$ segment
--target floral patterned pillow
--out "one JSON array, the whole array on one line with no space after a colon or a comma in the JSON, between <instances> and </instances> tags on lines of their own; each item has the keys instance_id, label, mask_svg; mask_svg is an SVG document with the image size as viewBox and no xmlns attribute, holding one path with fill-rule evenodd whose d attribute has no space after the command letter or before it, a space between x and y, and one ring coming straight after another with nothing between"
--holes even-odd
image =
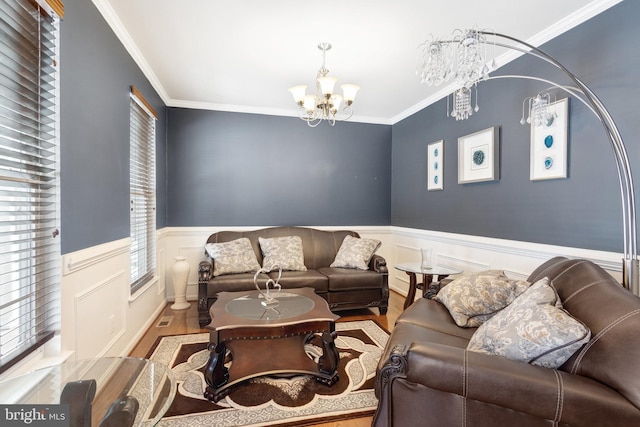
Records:
<instances>
[{"instance_id":1,"label":"floral patterned pillow","mask_svg":"<svg viewBox=\"0 0 640 427\"><path fill-rule=\"evenodd\" d=\"M364 270L368 270L368 264L376 250L381 246L381 241L373 239L363 238L358 238L347 235L344 239L333 262L329 267L337 267L359 269Z\"/></svg>"},{"instance_id":2,"label":"floral patterned pillow","mask_svg":"<svg viewBox=\"0 0 640 427\"><path fill-rule=\"evenodd\" d=\"M591 332L583 323L572 317L563 309L556 291L548 282L548 278L543 278L534 284L502 311L479 327L472 337L468 345L467 350L497 355L536 365L555 369L563 364L591 338Z\"/></svg>"},{"instance_id":3,"label":"floral patterned pillow","mask_svg":"<svg viewBox=\"0 0 640 427\"><path fill-rule=\"evenodd\" d=\"M526 281L509 279L502 270L487 270L473 274L461 276L455 279L439 291L435 299L446 306L457 325L461 327L478 327L509 304L519 295L529 287L530 283Z\"/></svg>"},{"instance_id":4,"label":"floral patterned pillow","mask_svg":"<svg viewBox=\"0 0 640 427\"><path fill-rule=\"evenodd\" d=\"M307 271L304 261L303 246L301 237L297 236L285 236L287 237L267 238L258 238L263 256L263 267L270 270L277 266L283 270L298 271Z\"/></svg>"},{"instance_id":5,"label":"floral patterned pillow","mask_svg":"<svg viewBox=\"0 0 640 427\"><path fill-rule=\"evenodd\" d=\"M220 243L209 243L205 245L205 249L210 257L214 260L214 268L213 275L216 276L227 274L255 272L261 268L258 262L254 251L248 238L242 238L231 241Z\"/></svg>"}]
</instances>

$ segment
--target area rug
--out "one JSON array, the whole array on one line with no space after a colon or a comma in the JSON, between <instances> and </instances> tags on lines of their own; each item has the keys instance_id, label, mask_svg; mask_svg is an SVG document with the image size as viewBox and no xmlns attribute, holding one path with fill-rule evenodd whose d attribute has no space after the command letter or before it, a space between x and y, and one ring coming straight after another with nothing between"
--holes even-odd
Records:
<instances>
[{"instance_id":1,"label":"area rug","mask_svg":"<svg viewBox=\"0 0 640 427\"><path fill-rule=\"evenodd\" d=\"M216 403L209 402L202 396L206 386L203 371L209 355L207 348L209 333L204 333L162 337L148 357L171 367L177 382L176 396L170 408L158 425L162 427L233 426L298 426L372 415L378 403L373 390L377 364L389 334L373 320L336 322L337 338L335 342L340 355L339 372L339 381L331 387L324 386L309 376L303 375L288 377L261 377L253 379L234 387L228 396ZM305 349L308 355L316 360L321 353L320 337L310 340ZM260 354L256 354L256 363L260 363Z\"/></svg>"}]
</instances>

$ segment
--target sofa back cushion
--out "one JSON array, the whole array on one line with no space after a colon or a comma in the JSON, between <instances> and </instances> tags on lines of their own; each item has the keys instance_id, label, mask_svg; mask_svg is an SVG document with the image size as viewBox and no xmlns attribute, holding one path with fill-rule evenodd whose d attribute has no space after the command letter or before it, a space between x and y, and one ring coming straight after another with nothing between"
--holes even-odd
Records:
<instances>
[{"instance_id":1,"label":"sofa back cushion","mask_svg":"<svg viewBox=\"0 0 640 427\"><path fill-rule=\"evenodd\" d=\"M589 342L566 362L560 369L571 373L588 377L601 382L618 391L640 409L640 376L638 370L640 359L640 299L622 286L610 275L599 266L587 260L562 260L547 272L551 284L557 291L565 310L581 321L591 330L592 336Z\"/></svg>"},{"instance_id":2,"label":"sofa back cushion","mask_svg":"<svg viewBox=\"0 0 640 427\"><path fill-rule=\"evenodd\" d=\"M223 231L210 235L206 243L215 243L226 242L245 237L249 239L254 250L258 261L262 266L263 258L259 242L259 237L266 238L270 238L290 236L299 236L302 240L305 267L314 270L323 267L329 267L334 260L345 236L360 237L357 232L347 230L327 231L304 227L271 227L256 230L246 231Z\"/></svg>"}]
</instances>

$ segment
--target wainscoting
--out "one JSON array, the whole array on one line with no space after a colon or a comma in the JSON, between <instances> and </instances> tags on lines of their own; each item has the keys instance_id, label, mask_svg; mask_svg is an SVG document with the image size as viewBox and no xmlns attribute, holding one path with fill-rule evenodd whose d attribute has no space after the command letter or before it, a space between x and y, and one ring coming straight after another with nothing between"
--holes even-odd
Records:
<instances>
[{"instance_id":1,"label":"wainscoting","mask_svg":"<svg viewBox=\"0 0 640 427\"><path fill-rule=\"evenodd\" d=\"M622 255L614 253L507 240L396 227L390 227L391 239L388 243L391 253L387 258L390 276L390 287L405 296L408 288L408 275L393 268L393 264L420 260L420 248L433 248L436 263L447 266L456 267L467 273L490 269L504 270L507 275L515 279L526 279L533 270L545 261L555 256L565 256L571 258L585 258L599 264L621 282Z\"/></svg>"},{"instance_id":2,"label":"wainscoting","mask_svg":"<svg viewBox=\"0 0 640 427\"><path fill-rule=\"evenodd\" d=\"M129 239L124 239L63 255L62 260L61 343L62 351L71 352L73 358L80 359L107 356L118 356L125 355L129 352L166 305L165 278L166 262L164 243L165 231L158 231L157 254L158 274L132 297L130 293Z\"/></svg>"},{"instance_id":3,"label":"wainscoting","mask_svg":"<svg viewBox=\"0 0 640 427\"><path fill-rule=\"evenodd\" d=\"M41 359L58 360L62 357L81 358L127 355L165 307L166 302L174 299L170 272L175 256L185 256L191 268L188 278L187 297L190 301L196 301L198 288L197 265L204 257L204 243L210 234L223 230L252 230L262 227L170 227L158 231L157 252L157 276L132 297L129 291L129 238L115 241L67 254L62 257L61 334L55 349L43 353ZM530 272L545 260L558 255L591 259L621 280L621 254L613 253L447 233L398 227L355 226L351 227L315 227L319 229L333 230L341 228L357 231L361 236L382 240L382 245L378 252L387 259L390 288L404 296L408 293L408 276L393 267L400 262L420 261L420 248L433 248L437 263L460 268L466 273L487 269L502 269L512 278L526 278ZM47 361L29 363L29 370Z\"/></svg>"},{"instance_id":4,"label":"wainscoting","mask_svg":"<svg viewBox=\"0 0 640 427\"><path fill-rule=\"evenodd\" d=\"M376 252L386 258L389 271L390 288L403 295L407 295L408 285L408 276L403 272L396 270L393 266L399 263L420 260L420 248L433 248L437 263L462 269L465 273L489 269L503 269L509 277L525 279L539 265L547 259L560 255L569 257L590 259L603 267L621 281L622 255L614 253L513 241L397 227L381 226L355 226L353 227L313 227L326 230L347 229L356 231L363 237L374 238L382 241L382 247ZM167 298L173 301L173 291L169 271L175 256L185 256L191 267L188 279L187 300L197 300L198 284L197 270L199 262L204 259L204 244L210 234L223 230L254 230L262 227L173 227L166 229L163 234L165 238L167 277Z\"/></svg>"}]
</instances>

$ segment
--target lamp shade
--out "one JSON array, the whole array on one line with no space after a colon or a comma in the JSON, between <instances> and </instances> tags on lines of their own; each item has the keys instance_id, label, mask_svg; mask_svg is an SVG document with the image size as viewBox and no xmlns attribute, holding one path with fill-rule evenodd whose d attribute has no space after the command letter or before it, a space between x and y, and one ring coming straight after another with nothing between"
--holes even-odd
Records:
<instances>
[{"instance_id":1,"label":"lamp shade","mask_svg":"<svg viewBox=\"0 0 640 427\"><path fill-rule=\"evenodd\" d=\"M343 101L343 97L340 95L336 94L331 97L331 99L334 111L335 110L339 110L342 102Z\"/></svg>"},{"instance_id":2,"label":"lamp shade","mask_svg":"<svg viewBox=\"0 0 640 427\"><path fill-rule=\"evenodd\" d=\"M333 93L334 87L337 80L337 78L333 77L326 76L322 77L319 77L317 80L320 85L322 94L325 95L329 95Z\"/></svg>"},{"instance_id":3,"label":"lamp shade","mask_svg":"<svg viewBox=\"0 0 640 427\"><path fill-rule=\"evenodd\" d=\"M344 100L348 102L349 103L354 101L357 93L360 88L358 85L352 84L342 84L341 87L343 94Z\"/></svg>"},{"instance_id":4,"label":"lamp shade","mask_svg":"<svg viewBox=\"0 0 640 427\"><path fill-rule=\"evenodd\" d=\"M294 99L295 102L299 104L304 101L307 85L298 85L290 88L288 90L292 95Z\"/></svg>"},{"instance_id":5,"label":"lamp shade","mask_svg":"<svg viewBox=\"0 0 640 427\"><path fill-rule=\"evenodd\" d=\"M308 111L308 112L312 112L316 107L315 96L313 95L306 95L304 98L304 104L303 102L304 109Z\"/></svg>"}]
</instances>

